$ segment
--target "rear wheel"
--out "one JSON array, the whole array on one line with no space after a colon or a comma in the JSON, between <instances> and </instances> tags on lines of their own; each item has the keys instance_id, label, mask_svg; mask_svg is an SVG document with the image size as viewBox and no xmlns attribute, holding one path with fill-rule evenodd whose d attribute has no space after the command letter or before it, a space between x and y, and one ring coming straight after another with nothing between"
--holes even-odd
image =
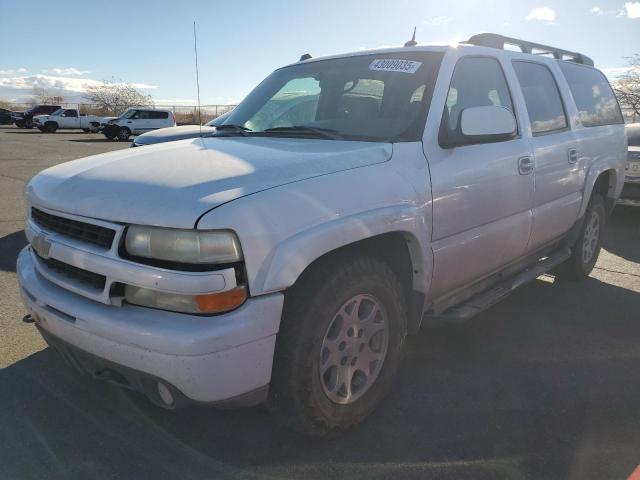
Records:
<instances>
[{"instance_id":1,"label":"rear wheel","mask_svg":"<svg viewBox=\"0 0 640 480\"><path fill-rule=\"evenodd\" d=\"M34 126L33 121L29 119L24 121L24 128L28 129L32 129Z\"/></svg>"},{"instance_id":2,"label":"rear wheel","mask_svg":"<svg viewBox=\"0 0 640 480\"><path fill-rule=\"evenodd\" d=\"M394 374L399 364L406 334L406 310L403 290L397 277L386 264L372 257L342 257L340 262L330 262L301 280L287 293L282 324L278 337L268 404L270 410L286 424L304 433L319 436L340 432L360 422L371 413L391 387Z\"/></svg>"},{"instance_id":3,"label":"rear wheel","mask_svg":"<svg viewBox=\"0 0 640 480\"><path fill-rule=\"evenodd\" d=\"M589 276L597 261L600 252L606 219L606 213L604 200L602 196L594 193L591 198L586 210L582 226L577 240L573 248L571 256L562 266L558 273L562 277L574 280L580 280Z\"/></svg>"}]
</instances>

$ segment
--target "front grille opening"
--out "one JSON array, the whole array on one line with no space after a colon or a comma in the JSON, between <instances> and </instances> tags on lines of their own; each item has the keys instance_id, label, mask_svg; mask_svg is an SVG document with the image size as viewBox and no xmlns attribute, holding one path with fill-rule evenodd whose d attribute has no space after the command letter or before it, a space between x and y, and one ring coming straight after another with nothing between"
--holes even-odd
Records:
<instances>
[{"instance_id":1,"label":"front grille opening","mask_svg":"<svg viewBox=\"0 0 640 480\"><path fill-rule=\"evenodd\" d=\"M106 277L102 275L73 266L52 258L46 259L36 253L40 262L46 266L50 270L54 271L67 277L72 280L97 290L104 290L106 282Z\"/></svg>"},{"instance_id":2,"label":"front grille opening","mask_svg":"<svg viewBox=\"0 0 640 480\"><path fill-rule=\"evenodd\" d=\"M31 216L35 223L44 229L65 235L75 239L107 249L111 248L116 232L111 229L97 225L69 219L44 212L32 206L31 212Z\"/></svg>"}]
</instances>

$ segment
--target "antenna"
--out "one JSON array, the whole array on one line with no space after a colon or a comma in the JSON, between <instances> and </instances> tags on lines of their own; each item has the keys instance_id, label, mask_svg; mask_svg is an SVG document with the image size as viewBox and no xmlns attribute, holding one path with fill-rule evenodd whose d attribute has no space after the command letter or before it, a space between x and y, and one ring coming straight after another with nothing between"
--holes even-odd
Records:
<instances>
[{"instance_id":1,"label":"antenna","mask_svg":"<svg viewBox=\"0 0 640 480\"><path fill-rule=\"evenodd\" d=\"M411 40L407 41L404 45L404 47L413 47L417 45L417 43L415 39L416 33L416 27L414 26L413 36L412 36Z\"/></svg>"},{"instance_id":2,"label":"antenna","mask_svg":"<svg viewBox=\"0 0 640 480\"><path fill-rule=\"evenodd\" d=\"M197 90L198 117L200 133L200 137L202 138L202 130L201 111L200 98L199 75L198 61L197 42L196 26L196 22L194 19L193 26L194 43L195 61L196 76Z\"/></svg>"}]
</instances>

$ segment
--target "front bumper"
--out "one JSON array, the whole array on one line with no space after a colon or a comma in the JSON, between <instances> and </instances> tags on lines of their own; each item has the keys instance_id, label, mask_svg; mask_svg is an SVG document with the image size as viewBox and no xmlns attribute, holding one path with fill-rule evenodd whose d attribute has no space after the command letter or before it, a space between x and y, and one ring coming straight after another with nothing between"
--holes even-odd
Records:
<instances>
[{"instance_id":1,"label":"front bumper","mask_svg":"<svg viewBox=\"0 0 640 480\"><path fill-rule=\"evenodd\" d=\"M100 379L106 369L127 379L127 386L145 392L153 402L160 403L146 387L150 380L160 380L182 400L201 403L224 404L234 399L251 397L252 392L265 392L270 379L276 337L282 311L283 295L278 293L249 299L243 306L227 314L216 316L201 316L181 314L124 304L120 306L106 305L73 293L50 282L37 271L30 247L25 247L18 257L17 272L21 294L26 307L49 342L68 346L76 358L88 357L82 368ZM107 379L113 381L114 377L111 373ZM264 398L254 398L254 404Z\"/></svg>"}]
</instances>

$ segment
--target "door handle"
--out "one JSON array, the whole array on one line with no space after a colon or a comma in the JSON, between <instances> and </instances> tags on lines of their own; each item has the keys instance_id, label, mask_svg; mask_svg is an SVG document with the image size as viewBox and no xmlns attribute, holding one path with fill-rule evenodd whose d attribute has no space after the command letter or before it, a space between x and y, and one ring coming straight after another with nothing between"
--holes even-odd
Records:
<instances>
[{"instance_id":1,"label":"door handle","mask_svg":"<svg viewBox=\"0 0 640 480\"><path fill-rule=\"evenodd\" d=\"M578 152L576 149L572 148L568 150L568 163L573 164L577 163L578 159Z\"/></svg>"},{"instance_id":2,"label":"door handle","mask_svg":"<svg viewBox=\"0 0 640 480\"><path fill-rule=\"evenodd\" d=\"M534 162L532 158L528 156L518 158L518 170L520 175L527 175L532 173L534 169Z\"/></svg>"},{"instance_id":3,"label":"door handle","mask_svg":"<svg viewBox=\"0 0 640 480\"><path fill-rule=\"evenodd\" d=\"M128 124L132 123L132 121L127 121Z\"/></svg>"}]
</instances>

